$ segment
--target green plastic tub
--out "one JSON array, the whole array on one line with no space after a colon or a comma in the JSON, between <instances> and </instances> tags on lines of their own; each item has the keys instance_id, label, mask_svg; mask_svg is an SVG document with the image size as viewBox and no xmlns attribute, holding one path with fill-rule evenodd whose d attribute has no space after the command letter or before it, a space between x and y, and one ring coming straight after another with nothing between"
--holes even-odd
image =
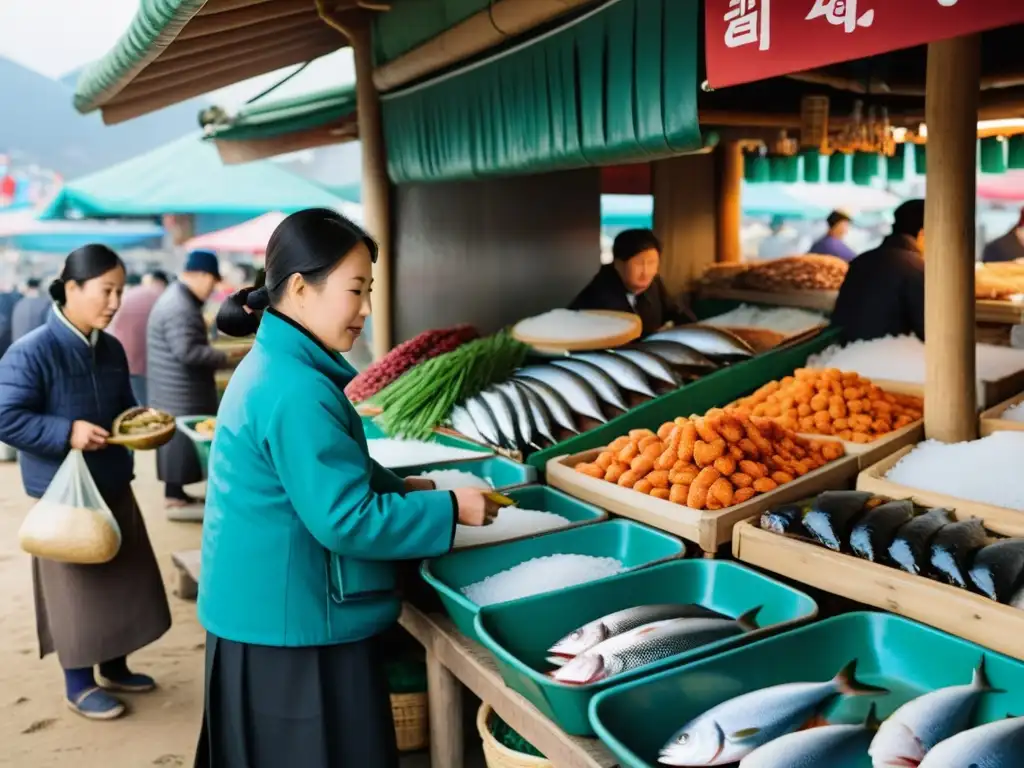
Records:
<instances>
[{"instance_id":1,"label":"green plastic tub","mask_svg":"<svg viewBox=\"0 0 1024 768\"><path fill-rule=\"evenodd\" d=\"M631 521L613 520L548 533L525 539L454 552L435 559L424 561L421 567L422 577L437 591L442 603L460 632L475 640L481 641L473 622L480 608L463 595L462 588L531 559L556 554L579 554L600 557L615 557L628 568L641 568L667 559L681 557L685 552L684 543L675 537Z\"/></svg>"},{"instance_id":2,"label":"green plastic tub","mask_svg":"<svg viewBox=\"0 0 1024 768\"><path fill-rule=\"evenodd\" d=\"M456 470L474 475L488 481L496 489L500 490L536 483L538 474L534 467L499 456L483 459L463 459L446 462L431 463L415 466L399 467L391 469L401 477L408 477L435 470Z\"/></svg>"},{"instance_id":3,"label":"green plastic tub","mask_svg":"<svg viewBox=\"0 0 1024 768\"><path fill-rule=\"evenodd\" d=\"M862 722L872 702L877 702L879 716L883 718L914 697L942 687L967 684L984 655L991 684L1004 692L983 695L977 714L978 724L1024 713L1024 663L890 613L863 612L848 614L822 621L600 693L591 702L589 716L595 731L620 761L622 768L656 768L659 750L686 723L724 701L755 690L784 683L827 681L856 658L858 680L889 689L888 696L844 698L823 713L832 722ZM863 768L871 768L870 758L864 759Z\"/></svg>"},{"instance_id":4,"label":"green plastic tub","mask_svg":"<svg viewBox=\"0 0 1024 768\"><path fill-rule=\"evenodd\" d=\"M745 361L734 364L640 405L600 426L531 455L527 462L541 470L551 458L579 453L609 444L613 440L633 429L645 428L654 429L667 421L694 413L703 413L711 408L724 405L751 393L769 381L782 378L805 364L809 356L838 341L839 333L837 329L827 329L804 343L765 352Z\"/></svg>"},{"instance_id":5,"label":"green plastic tub","mask_svg":"<svg viewBox=\"0 0 1024 768\"><path fill-rule=\"evenodd\" d=\"M212 441L212 437L201 434L195 430L195 426L201 422L215 417L211 415L192 416L180 417L176 419L176 428L189 437L194 444L197 456L204 478L207 476L209 457Z\"/></svg>"},{"instance_id":6,"label":"green plastic tub","mask_svg":"<svg viewBox=\"0 0 1024 768\"><path fill-rule=\"evenodd\" d=\"M813 619L819 609L810 597L746 567L731 562L708 560L679 560L553 593L481 608L475 623L481 641L494 655L506 684L532 702L540 711L571 735L590 736L594 733L587 716L590 699L603 690L758 639ZM545 661L547 649L571 631L612 612L642 604L695 603L735 618L761 605L757 621L763 629L738 638L727 639L602 682L580 686L562 685L543 674L554 668Z\"/></svg>"}]
</instances>

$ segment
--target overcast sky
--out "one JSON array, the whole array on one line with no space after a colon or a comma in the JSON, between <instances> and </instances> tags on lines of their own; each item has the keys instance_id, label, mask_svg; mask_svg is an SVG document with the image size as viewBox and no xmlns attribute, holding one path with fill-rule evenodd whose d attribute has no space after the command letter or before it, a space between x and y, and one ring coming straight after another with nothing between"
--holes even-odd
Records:
<instances>
[{"instance_id":1,"label":"overcast sky","mask_svg":"<svg viewBox=\"0 0 1024 768\"><path fill-rule=\"evenodd\" d=\"M0 0L0 55L48 76L57 78L78 67L100 58L113 47L132 19L138 6L137 0ZM300 75L275 92L275 96L286 96L354 81L354 71L350 48L316 61ZM231 110L269 86L294 69L288 69L256 78L216 92L207 97Z\"/></svg>"}]
</instances>

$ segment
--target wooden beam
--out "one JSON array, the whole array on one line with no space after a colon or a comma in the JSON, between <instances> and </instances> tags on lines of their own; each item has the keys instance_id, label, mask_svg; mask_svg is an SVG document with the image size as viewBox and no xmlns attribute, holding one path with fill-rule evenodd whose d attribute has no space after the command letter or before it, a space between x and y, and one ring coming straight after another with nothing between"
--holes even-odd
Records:
<instances>
[{"instance_id":1,"label":"wooden beam","mask_svg":"<svg viewBox=\"0 0 1024 768\"><path fill-rule=\"evenodd\" d=\"M222 161L226 165L245 163L311 148L338 144L358 139L358 127L355 119L341 123L299 131L270 138L239 140L214 140Z\"/></svg>"},{"instance_id":2,"label":"wooden beam","mask_svg":"<svg viewBox=\"0 0 1024 768\"><path fill-rule=\"evenodd\" d=\"M229 30L212 35L188 40L176 40L157 57L155 61L164 62L186 58L217 48L249 42L271 42L279 35L287 34L299 29L311 29L319 26L319 20L314 12L286 17L282 19L273 19L237 29Z\"/></svg>"},{"instance_id":3,"label":"wooden beam","mask_svg":"<svg viewBox=\"0 0 1024 768\"><path fill-rule=\"evenodd\" d=\"M977 408L975 346L975 297L976 148L981 36L973 35L929 44L927 69L928 181L925 221L925 318L926 346L925 427L927 437L953 443L977 437Z\"/></svg>"},{"instance_id":4,"label":"wooden beam","mask_svg":"<svg viewBox=\"0 0 1024 768\"><path fill-rule=\"evenodd\" d=\"M269 20L280 19L299 14L308 13L312 5L311 0L275 0L275 2L262 3L254 5L250 4L237 9L211 15L195 17L178 35L176 40L189 40L244 27Z\"/></svg>"},{"instance_id":5,"label":"wooden beam","mask_svg":"<svg viewBox=\"0 0 1024 768\"><path fill-rule=\"evenodd\" d=\"M594 3L594 0L496 0L486 8L414 49L373 71L373 80L378 90L384 92L398 87L486 51L515 37L577 9Z\"/></svg>"},{"instance_id":6,"label":"wooden beam","mask_svg":"<svg viewBox=\"0 0 1024 768\"><path fill-rule=\"evenodd\" d=\"M717 202L716 219L718 228L716 239L716 263L737 263L743 261L741 237L742 211L741 191L742 187L744 162L742 143L735 141L721 143L716 149L716 184Z\"/></svg>"}]
</instances>

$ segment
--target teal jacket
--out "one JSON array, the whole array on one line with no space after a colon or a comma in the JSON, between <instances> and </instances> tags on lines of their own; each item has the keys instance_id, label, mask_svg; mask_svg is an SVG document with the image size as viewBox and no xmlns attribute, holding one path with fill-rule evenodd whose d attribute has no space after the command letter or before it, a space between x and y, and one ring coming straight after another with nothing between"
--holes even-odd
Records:
<instances>
[{"instance_id":1,"label":"teal jacket","mask_svg":"<svg viewBox=\"0 0 1024 768\"><path fill-rule=\"evenodd\" d=\"M358 641L379 633L396 620L401 606L396 593L395 561L436 556L451 549L457 519L453 495L445 491L416 492L405 496L402 479L370 459L360 418L342 391L356 371L290 320L268 311L263 317L254 346L233 375L219 409L209 465L198 606L199 620L210 633L227 640L270 646L314 646Z\"/></svg>"}]
</instances>

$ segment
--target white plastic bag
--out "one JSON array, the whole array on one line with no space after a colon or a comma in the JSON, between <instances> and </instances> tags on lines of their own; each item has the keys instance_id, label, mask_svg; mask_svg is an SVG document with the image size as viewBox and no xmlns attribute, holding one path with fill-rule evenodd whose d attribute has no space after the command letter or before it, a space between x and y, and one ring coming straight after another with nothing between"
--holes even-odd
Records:
<instances>
[{"instance_id":1,"label":"white plastic bag","mask_svg":"<svg viewBox=\"0 0 1024 768\"><path fill-rule=\"evenodd\" d=\"M43 496L26 516L19 531L19 540L22 550L40 558L76 564L99 564L107 562L115 557L121 545L121 532L118 524L95 484L81 451L72 450L61 465Z\"/></svg>"}]
</instances>

